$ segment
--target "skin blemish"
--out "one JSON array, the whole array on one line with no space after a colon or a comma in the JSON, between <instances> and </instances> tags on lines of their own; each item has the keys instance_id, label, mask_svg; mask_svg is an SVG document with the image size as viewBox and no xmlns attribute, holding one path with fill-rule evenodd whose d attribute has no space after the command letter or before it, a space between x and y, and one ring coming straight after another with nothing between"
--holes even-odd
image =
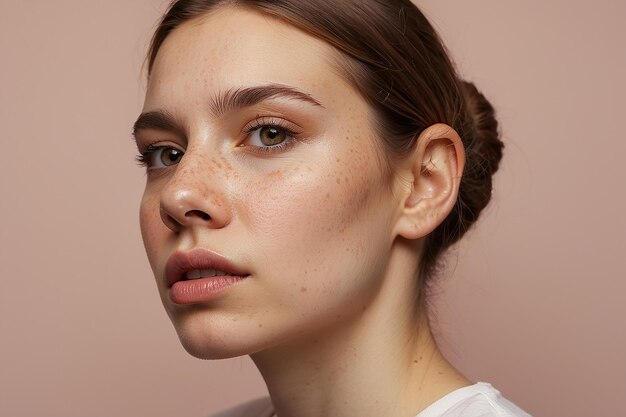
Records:
<instances>
[{"instance_id":1,"label":"skin blemish","mask_svg":"<svg viewBox=\"0 0 626 417\"><path fill-rule=\"evenodd\" d=\"M274 170L267 175L268 179L277 180L278 180L282 179L284 175L282 170Z\"/></svg>"},{"instance_id":2,"label":"skin blemish","mask_svg":"<svg viewBox=\"0 0 626 417\"><path fill-rule=\"evenodd\" d=\"M300 290L302 292L306 292L307 290L307 288L305 287L301 287Z\"/></svg>"}]
</instances>

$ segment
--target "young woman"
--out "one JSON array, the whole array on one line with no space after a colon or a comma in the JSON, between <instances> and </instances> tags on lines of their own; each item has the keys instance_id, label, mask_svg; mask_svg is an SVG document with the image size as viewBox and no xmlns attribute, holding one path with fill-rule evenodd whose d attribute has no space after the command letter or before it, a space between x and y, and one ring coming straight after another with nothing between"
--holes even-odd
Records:
<instances>
[{"instance_id":1,"label":"young woman","mask_svg":"<svg viewBox=\"0 0 626 417\"><path fill-rule=\"evenodd\" d=\"M472 383L448 363L438 349L430 331L425 300L441 253L465 233L491 198L491 179L503 152L491 106L472 84L460 81L436 33L418 9L407 0L179 0L172 4L155 33L148 58L148 87L144 109L133 128L142 162L147 168L147 183L141 205L140 222L146 249L164 305L186 350L196 357L211 359L250 355L266 381L271 398L249 402L220 416L341 417L527 416L487 383Z\"/></svg>"}]
</instances>

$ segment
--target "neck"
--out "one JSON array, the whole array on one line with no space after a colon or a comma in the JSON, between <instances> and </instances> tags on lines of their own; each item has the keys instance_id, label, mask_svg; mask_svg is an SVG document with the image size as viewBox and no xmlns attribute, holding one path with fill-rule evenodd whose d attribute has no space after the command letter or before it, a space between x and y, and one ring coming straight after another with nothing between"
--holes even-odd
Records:
<instances>
[{"instance_id":1,"label":"neck","mask_svg":"<svg viewBox=\"0 0 626 417\"><path fill-rule=\"evenodd\" d=\"M286 344L251 355L266 383L278 417L356 416L369 417L380 416L412 417L446 394L471 383L447 362L436 346L425 314L414 314L411 280L407 278L407 285L384 285L376 298L360 312L316 334L311 334L290 344ZM396 277L387 276L385 282L393 281Z\"/></svg>"}]
</instances>

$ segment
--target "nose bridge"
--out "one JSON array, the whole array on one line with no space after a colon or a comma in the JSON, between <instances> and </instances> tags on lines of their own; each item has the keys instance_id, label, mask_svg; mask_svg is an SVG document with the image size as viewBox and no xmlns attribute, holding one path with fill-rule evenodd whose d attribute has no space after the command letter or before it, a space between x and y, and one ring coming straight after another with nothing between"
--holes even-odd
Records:
<instances>
[{"instance_id":1,"label":"nose bridge","mask_svg":"<svg viewBox=\"0 0 626 417\"><path fill-rule=\"evenodd\" d=\"M183 157L177 166L174 174L168 184L168 187L175 189L181 189L196 190L194 192L207 193L210 184L215 185L215 180L218 173L215 171L214 166L211 162L211 158L207 153L200 150L195 150L190 148L185 153Z\"/></svg>"},{"instance_id":2,"label":"nose bridge","mask_svg":"<svg viewBox=\"0 0 626 417\"><path fill-rule=\"evenodd\" d=\"M215 160L217 156L212 156L202 149L188 148L183 157L175 168L174 173L162 190L160 202L161 210L161 216L164 222L170 229L178 231L182 227L201 224L210 227L217 228L225 226L228 222L228 211L224 200L223 181Z\"/></svg>"}]
</instances>

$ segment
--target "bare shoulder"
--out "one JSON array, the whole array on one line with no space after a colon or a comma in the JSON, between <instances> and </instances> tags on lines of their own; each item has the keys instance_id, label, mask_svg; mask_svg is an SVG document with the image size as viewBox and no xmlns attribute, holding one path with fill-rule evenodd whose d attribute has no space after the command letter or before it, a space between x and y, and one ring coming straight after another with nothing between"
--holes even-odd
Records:
<instances>
[{"instance_id":1,"label":"bare shoulder","mask_svg":"<svg viewBox=\"0 0 626 417\"><path fill-rule=\"evenodd\" d=\"M271 417L273 413L273 406L269 397L264 397L262 398L258 398L225 410L219 412L210 416L211 417Z\"/></svg>"}]
</instances>

